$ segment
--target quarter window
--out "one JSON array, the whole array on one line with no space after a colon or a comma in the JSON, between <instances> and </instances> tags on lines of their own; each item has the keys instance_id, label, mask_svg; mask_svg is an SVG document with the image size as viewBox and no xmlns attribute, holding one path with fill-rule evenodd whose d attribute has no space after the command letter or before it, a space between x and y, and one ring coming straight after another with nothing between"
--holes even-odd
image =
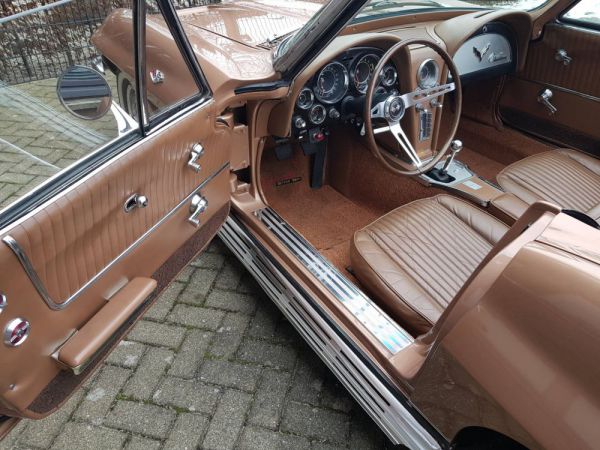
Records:
<instances>
[{"instance_id":1,"label":"quarter window","mask_svg":"<svg viewBox=\"0 0 600 450\"><path fill-rule=\"evenodd\" d=\"M600 0L582 0L564 14L563 18L567 20L590 26L594 28L600 28Z\"/></svg>"}]
</instances>

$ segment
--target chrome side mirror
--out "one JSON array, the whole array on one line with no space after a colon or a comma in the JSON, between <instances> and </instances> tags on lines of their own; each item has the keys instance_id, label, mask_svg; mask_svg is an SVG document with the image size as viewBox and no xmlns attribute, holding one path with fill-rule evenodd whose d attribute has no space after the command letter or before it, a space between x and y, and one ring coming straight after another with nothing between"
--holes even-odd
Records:
<instances>
[{"instance_id":1,"label":"chrome side mirror","mask_svg":"<svg viewBox=\"0 0 600 450\"><path fill-rule=\"evenodd\" d=\"M57 94L61 103L70 113L79 118L86 120L94 120L103 117L111 107L112 103L112 94L111 89L104 77L97 71L88 67L75 65L68 68L59 78L57 84Z\"/></svg>"}]
</instances>

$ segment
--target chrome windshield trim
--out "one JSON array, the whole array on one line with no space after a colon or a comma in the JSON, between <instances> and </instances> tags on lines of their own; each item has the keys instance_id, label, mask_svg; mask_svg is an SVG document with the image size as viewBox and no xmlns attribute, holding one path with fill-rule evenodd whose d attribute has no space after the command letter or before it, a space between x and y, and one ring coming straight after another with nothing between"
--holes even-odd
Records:
<instances>
[{"instance_id":1,"label":"chrome windshield trim","mask_svg":"<svg viewBox=\"0 0 600 450\"><path fill-rule=\"evenodd\" d=\"M58 302L53 299L48 292L45 286L27 255L19 244L12 236L8 235L4 236L2 240L14 253L37 291L47 305L52 310L58 311L67 307L70 303L76 299L116 264L136 248L151 234L178 211L182 207L188 203L192 197L229 166L229 161L208 177L164 216L147 230L128 247L91 278L74 293L64 301Z\"/></svg>"},{"instance_id":2,"label":"chrome windshield trim","mask_svg":"<svg viewBox=\"0 0 600 450\"><path fill-rule=\"evenodd\" d=\"M281 217L269 207L254 212L256 216L299 260L324 286L329 292L337 298L347 311L353 315L390 353L395 354L413 342L412 336L398 325L365 294L334 267L309 243Z\"/></svg>"}]
</instances>

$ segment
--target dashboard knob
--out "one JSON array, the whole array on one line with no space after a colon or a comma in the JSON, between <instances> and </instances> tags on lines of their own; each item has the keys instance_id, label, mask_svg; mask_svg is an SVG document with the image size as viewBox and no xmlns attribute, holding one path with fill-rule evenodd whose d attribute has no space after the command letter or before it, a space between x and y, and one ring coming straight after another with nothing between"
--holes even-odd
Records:
<instances>
[{"instance_id":1,"label":"dashboard knob","mask_svg":"<svg viewBox=\"0 0 600 450\"><path fill-rule=\"evenodd\" d=\"M294 125L297 129L304 129L306 126L306 121L300 116L296 116L293 121Z\"/></svg>"},{"instance_id":2,"label":"dashboard knob","mask_svg":"<svg viewBox=\"0 0 600 450\"><path fill-rule=\"evenodd\" d=\"M328 114L331 119L338 120L340 117L340 113L336 108L332 108L329 110L329 114Z\"/></svg>"}]
</instances>

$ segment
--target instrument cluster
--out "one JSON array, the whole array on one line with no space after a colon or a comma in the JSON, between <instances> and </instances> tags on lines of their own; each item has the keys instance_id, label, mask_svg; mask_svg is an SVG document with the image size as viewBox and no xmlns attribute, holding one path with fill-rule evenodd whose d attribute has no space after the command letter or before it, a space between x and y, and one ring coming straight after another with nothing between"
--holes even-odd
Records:
<instances>
[{"instance_id":1,"label":"instrument cluster","mask_svg":"<svg viewBox=\"0 0 600 450\"><path fill-rule=\"evenodd\" d=\"M372 48L355 48L347 51L321 68L312 79L308 81L301 91L296 101L295 114L293 120L293 128L296 135L301 135L311 128L320 127L328 120L346 122L359 127L362 126L362 117L359 110L361 99L364 105L364 99L370 81L383 53L382 49ZM379 85L375 88L379 91L391 92L397 89L398 73L396 67L391 63L387 63L377 76Z\"/></svg>"}]
</instances>

